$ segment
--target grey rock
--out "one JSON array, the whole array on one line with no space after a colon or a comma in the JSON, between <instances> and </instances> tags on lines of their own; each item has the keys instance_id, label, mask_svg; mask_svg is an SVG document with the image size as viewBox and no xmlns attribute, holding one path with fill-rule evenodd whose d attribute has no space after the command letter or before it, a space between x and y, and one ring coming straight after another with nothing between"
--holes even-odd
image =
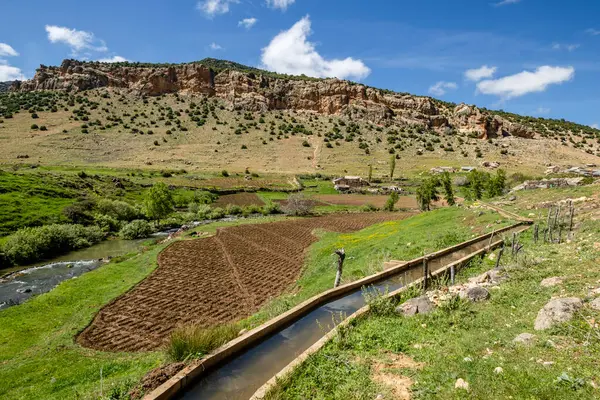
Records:
<instances>
[{"instance_id":1,"label":"grey rock","mask_svg":"<svg viewBox=\"0 0 600 400\"><path fill-rule=\"evenodd\" d=\"M416 314L426 314L432 311L436 306L429 300L427 296L421 296L416 298L411 299L398 306L395 310L397 314L408 316L412 316Z\"/></svg>"},{"instance_id":2,"label":"grey rock","mask_svg":"<svg viewBox=\"0 0 600 400\"><path fill-rule=\"evenodd\" d=\"M559 299L554 299L547 303L539 312L535 321L534 326L534 330L541 330L548 329L558 324L571 320L575 312L579 310L583 305L582 299L577 298L557 298Z\"/></svg>"},{"instance_id":3,"label":"grey rock","mask_svg":"<svg viewBox=\"0 0 600 400\"><path fill-rule=\"evenodd\" d=\"M540 286L545 287L553 287L559 285L563 282L563 278L561 277L548 277L550 278L546 278L541 281Z\"/></svg>"},{"instance_id":4,"label":"grey rock","mask_svg":"<svg viewBox=\"0 0 600 400\"><path fill-rule=\"evenodd\" d=\"M473 302L475 302L485 300L489 298L490 294L488 290L480 286L474 286L469 288L465 291L466 292L461 293L461 297L466 298Z\"/></svg>"},{"instance_id":5,"label":"grey rock","mask_svg":"<svg viewBox=\"0 0 600 400\"><path fill-rule=\"evenodd\" d=\"M508 200L511 201L516 201L517 199L517 197L513 195L514 196L510 196Z\"/></svg>"},{"instance_id":6,"label":"grey rock","mask_svg":"<svg viewBox=\"0 0 600 400\"><path fill-rule=\"evenodd\" d=\"M600 310L600 297L599 297L595 299L590 303L590 307L595 310Z\"/></svg>"},{"instance_id":7,"label":"grey rock","mask_svg":"<svg viewBox=\"0 0 600 400\"><path fill-rule=\"evenodd\" d=\"M522 333L518 335L513 339L513 343L520 344L528 346L533 344L536 340L536 336L532 334L528 333Z\"/></svg>"}]
</instances>

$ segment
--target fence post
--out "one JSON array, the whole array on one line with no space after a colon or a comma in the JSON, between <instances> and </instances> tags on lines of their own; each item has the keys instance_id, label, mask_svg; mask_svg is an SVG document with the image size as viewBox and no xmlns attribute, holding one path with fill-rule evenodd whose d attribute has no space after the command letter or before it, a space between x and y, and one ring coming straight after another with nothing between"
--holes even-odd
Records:
<instances>
[{"instance_id":1,"label":"fence post","mask_svg":"<svg viewBox=\"0 0 600 400\"><path fill-rule=\"evenodd\" d=\"M488 245L488 250L489 252L492 243L495 232L495 229L493 229Z\"/></svg>"},{"instance_id":2,"label":"fence post","mask_svg":"<svg viewBox=\"0 0 600 400\"><path fill-rule=\"evenodd\" d=\"M499 268L500 260L503 254L505 247L504 242L499 252L498 257L496 261L495 268L497 270Z\"/></svg>"},{"instance_id":3,"label":"fence post","mask_svg":"<svg viewBox=\"0 0 600 400\"><path fill-rule=\"evenodd\" d=\"M569 225L569 232L572 232L573 228L574 207L572 201L571 200L570 208Z\"/></svg>"},{"instance_id":4,"label":"fence post","mask_svg":"<svg viewBox=\"0 0 600 400\"><path fill-rule=\"evenodd\" d=\"M424 291L426 291L428 287L428 279L429 275L428 266L428 259L427 257L423 257L423 273L424 279L423 283Z\"/></svg>"},{"instance_id":5,"label":"fence post","mask_svg":"<svg viewBox=\"0 0 600 400\"><path fill-rule=\"evenodd\" d=\"M547 237L548 241L552 241L552 229L551 222L552 222L551 218L552 214L553 206L551 206L548 213L547 224ZM546 234L545 236L545 242L546 240Z\"/></svg>"},{"instance_id":6,"label":"fence post","mask_svg":"<svg viewBox=\"0 0 600 400\"><path fill-rule=\"evenodd\" d=\"M516 242L516 232L513 232L511 246L511 256L514 257Z\"/></svg>"},{"instance_id":7,"label":"fence post","mask_svg":"<svg viewBox=\"0 0 600 400\"><path fill-rule=\"evenodd\" d=\"M451 265L450 272L451 284L454 285L455 281L455 272L456 274L455 268L455 264Z\"/></svg>"},{"instance_id":8,"label":"fence post","mask_svg":"<svg viewBox=\"0 0 600 400\"><path fill-rule=\"evenodd\" d=\"M343 248L335 251L335 253L338 257L337 271L335 280L334 284L334 288L338 287L341 281L341 278L343 269L343 265L345 257L345 251Z\"/></svg>"}]
</instances>

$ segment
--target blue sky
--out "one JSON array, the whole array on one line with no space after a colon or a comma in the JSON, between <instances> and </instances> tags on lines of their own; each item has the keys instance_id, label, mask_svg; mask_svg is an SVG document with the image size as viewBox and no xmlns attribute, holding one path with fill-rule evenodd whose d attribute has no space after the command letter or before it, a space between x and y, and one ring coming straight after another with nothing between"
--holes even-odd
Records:
<instances>
[{"instance_id":1,"label":"blue sky","mask_svg":"<svg viewBox=\"0 0 600 400\"><path fill-rule=\"evenodd\" d=\"M566 119L589 125L600 124L600 2L589 0L491 0L352 1L348 0L147 0L143 2L105 0L99 3L78 0L24 1L3 1L0 31L0 80L33 76L39 64L57 65L65 58L100 60L122 59L149 62L187 62L209 57L221 58L278 71L319 76L336 76L360 81L368 85L421 95L429 95L449 101L470 103L530 115Z\"/></svg>"}]
</instances>

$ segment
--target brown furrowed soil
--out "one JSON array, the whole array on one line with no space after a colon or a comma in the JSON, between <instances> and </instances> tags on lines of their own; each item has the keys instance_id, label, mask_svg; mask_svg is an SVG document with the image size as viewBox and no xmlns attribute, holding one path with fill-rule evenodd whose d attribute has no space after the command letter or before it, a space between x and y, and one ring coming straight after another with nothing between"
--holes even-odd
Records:
<instances>
[{"instance_id":1,"label":"brown furrowed soil","mask_svg":"<svg viewBox=\"0 0 600 400\"><path fill-rule=\"evenodd\" d=\"M356 231L377 223L405 218L411 215L407 213L361 213L357 214L343 214L263 224L245 225L219 229L215 236L202 239L175 242L158 256L158 269L137 286L102 309L90 325L78 336L77 341L83 346L106 351L139 351L155 349L164 343L173 329L179 324L196 323L207 326L239 320L254 313L271 298L281 295L298 278L303 266L305 249L318 239L311 233L318 228L339 232Z\"/></svg>"},{"instance_id":2,"label":"brown furrowed soil","mask_svg":"<svg viewBox=\"0 0 600 400\"><path fill-rule=\"evenodd\" d=\"M243 193L238 193L226 195L221 195L216 202L213 203L214 206L219 207L225 207L228 205L236 205L241 207L246 206L252 205L263 206L264 203L260 197L254 193L250 193L242 192Z\"/></svg>"},{"instance_id":3,"label":"brown furrowed soil","mask_svg":"<svg viewBox=\"0 0 600 400\"><path fill-rule=\"evenodd\" d=\"M330 195L317 195L313 197L322 202L337 205L360 206L370 204L381 209L386 203L389 196L381 195L344 194L332 194ZM401 208L418 208L418 205L414 196L400 196L398 202L396 203L396 207Z\"/></svg>"}]
</instances>

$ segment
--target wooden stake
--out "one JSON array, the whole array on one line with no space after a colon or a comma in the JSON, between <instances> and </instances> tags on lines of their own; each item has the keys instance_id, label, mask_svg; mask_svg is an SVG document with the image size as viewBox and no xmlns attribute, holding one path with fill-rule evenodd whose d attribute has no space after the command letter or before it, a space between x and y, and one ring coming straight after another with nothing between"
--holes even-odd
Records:
<instances>
[{"instance_id":1,"label":"wooden stake","mask_svg":"<svg viewBox=\"0 0 600 400\"><path fill-rule=\"evenodd\" d=\"M455 266L453 265L451 265L450 272L451 284L454 285L455 281Z\"/></svg>"},{"instance_id":2,"label":"wooden stake","mask_svg":"<svg viewBox=\"0 0 600 400\"><path fill-rule=\"evenodd\" d=\"M551 241L552 240L552 236L551 229L552 231L551 222L552 221L551 218L552 214L553 206L551 206L548 213L547 224L547 238L545 234L545 241L547 240Z\"/></svg>"},{"instance_id":3,"label":"wooden stake","mask_svg":"<svg viewBox=\"0 0 600 400\"><path fill-rule=\"evenodd\" d=\"M513 232L511 246L511 256L515 257L514 256L516 243L516 232Z\"/></svg>"},{"instance_id":4,"label":"wooden stake","mask_svg":"<svg viewBox=\"0 0 600 400\"><path fill-rule=\"evenodd\" d=\"M423 271L424 281L423 283L424 291L426 291L428 287L428 279L429 275L428 266L428 261L427 257L424 257L423 260Z\"/></svg>"},{"instance_id":5,"label":"wooden stake","mask_svg":"<svg viewBox=\"0 0 600 400\"><path fill-rule=\"evenodd\" d=\"M569 232L572 232L573 228L573 223L574 211L574 207L571 201L570 208L569 225Z\"/></svg>"},{"instance_id":6,"label":"wooden stake","mask_svg":"<svg viewBox=\"0 0 600 400\"><path fill-rule=\"evenodd\" d=\"M338 287L341 281L341 278L343 269L343 265L345 258L345 251L343 248L335 251L335 254L338 255L338 259L337 270L336 276L334 284L334 288Z\"/></svg>"},{"instance_id":7,"label":"wooden stake","mask_svg":"<svg viewBox=\"0 0 600 400\"><path fill-rule=\"evenodd\" d=\"M503 254L505 248L504 244L503 244L498 254L498 257L496 261L495 268L497 270L499 268L500 260Z\"/></svg>"},{"instance_id":8,"label":"wooden stake","mask_svg":"<svg viewBox=\"0 0 600 400\"><path fill-rule=\"evenodd\" d=\"M495 233L495 228L492 232L488 245L488 252L490 248L492 243L493 238Z\"/></svg>"}]
</instances>

